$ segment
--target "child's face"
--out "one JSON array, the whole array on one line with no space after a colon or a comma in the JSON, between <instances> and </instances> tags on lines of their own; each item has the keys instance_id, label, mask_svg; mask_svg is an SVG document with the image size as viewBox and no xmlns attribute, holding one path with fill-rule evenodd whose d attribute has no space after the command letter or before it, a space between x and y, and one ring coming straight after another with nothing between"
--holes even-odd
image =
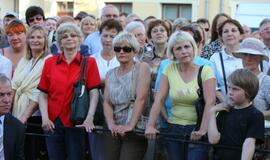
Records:
<instances>
[{"instance_id":1,"label":"child's face","mask_svg":"<svg viewBox=\"0 0 270 160\"><path fill-rule=\"evenodd\" d=\"M249 103L249 101L248 97L246 97L245 91L241 88L231 83L228 83L228 103L231 105L235 106L235 105L240 107L243 106L244 106Z\"/></svg>"}]
</instances>

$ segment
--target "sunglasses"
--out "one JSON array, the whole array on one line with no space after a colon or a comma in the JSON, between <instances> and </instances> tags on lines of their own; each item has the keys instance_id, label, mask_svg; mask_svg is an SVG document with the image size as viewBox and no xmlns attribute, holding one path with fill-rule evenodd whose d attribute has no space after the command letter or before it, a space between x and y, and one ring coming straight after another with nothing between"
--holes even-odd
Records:
<instances>
[{"instance_id":1,"label":"sunglasses","mask_svg":"<svg viewBox=\"0 0 270 160\"><path fill-rule=\"evenodd\" d=\"M209 28L204 28L204 29L207 33L209 30Z\"/></svg>"},{"instance_id":2,"label":"sunglasses","mask_svg":"<svg viewBox=\"0 0 270 160\"><path fill-rule=\"evenodd\" d=\"M28 22L31 23L35 21L36 19L36 21L40 21L44 18L41 16L34 16L36 17L32 17L28 19Z\"/></svg>"},{"instance_id":3,"label":"sunglasses","mask_svg":"<svg viewBox=\"0 0 270 160\"><path fill-rule=\"evenodd\" d=\"M132 47L125 46L123 47L115 46L114 49L115 52L120 52L122 49L124 53L125 52L129 53L135 49Z\"/></svg>"}]
</instances>

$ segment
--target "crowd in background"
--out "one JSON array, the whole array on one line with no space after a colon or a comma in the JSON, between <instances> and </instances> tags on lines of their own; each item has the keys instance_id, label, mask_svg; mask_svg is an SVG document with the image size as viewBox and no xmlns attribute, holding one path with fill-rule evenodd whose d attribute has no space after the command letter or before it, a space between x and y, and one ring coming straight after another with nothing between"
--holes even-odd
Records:
<instances>
[{"instance_id":1,"label":"crowd in background","mask_svg":"<svg viewBox=\"0 0 270 160\"><path fill-rule=\"evenodd\" d=\"M142 20L138 15L122 13L114 5L106 5L101 11L101 17L96 17L85 12L81 12L74 16L45 17L43 9L37 6L30 6L25 13L25 22L21 21L15 12L7 12L3 18L0 41L0 108L6 105L10 105L10 113L0 113L6 117L11 114L26 126L26 132L46 134L46 138L28 135L20 142L24 147L16 147L16 159L37 159L42 156L53 160L78 159L86 159L86 152L91 160L133 160L144 159L149 148L151 139L157 139L159 132L178 135L188 140L208 142L216 144L221 144L243 148L242 152L223 149L214 149L213 158L217 160L235 158L251 159L254 154L256 144L263 143L264 121L270 118L270 72L269 68L270 44L270 19L266 18L261 22L256 31L252 32L248 26L242 25L236 20L224 13L217 14L211 24L206 18L201 18L194 22L189 21L183 17L172 20L157 19L154 14ZM176 137L166 136L160 136L154 145L155 159L180 160L178 159L199 160L209 159L209 146L197 144L189 144L169 139ZM85 83L85 88L90 98L89 109L86 117L80 125L74 125L70 119L71 111L70 107L73 99L74 85L79 79L83 63L87 57ZM195 103L199 96L197 91L201 88L203 94L204 106L200 123L197 123L198 115L195 107ZM8 80L2 77L7 77L10 81L12 92L4 102L1 85ZM0 154L9 160L5 145L1 139L3 132L0 126ZM143 127L144 135L131 132L137 129L143 115L147 119ZM102 110L105 121L95 125L94 118L97 110ZM111 132L102 133L94 132L95 127L107 129ZM227 125L227 123L236 121L236 125ZM229 112L235 115L231 116L222 112ZM254 108L247 111L243 110L250 107ZM244 94L237 93L242 89ZM134 105L130 111L130 103ZM221 157L222 153L228 156ZM237 79L238 75L243 79ZM18 151L24 150L24 154ZM243 114L247 116L237 116Z\"/></svg>"}]
</instances>

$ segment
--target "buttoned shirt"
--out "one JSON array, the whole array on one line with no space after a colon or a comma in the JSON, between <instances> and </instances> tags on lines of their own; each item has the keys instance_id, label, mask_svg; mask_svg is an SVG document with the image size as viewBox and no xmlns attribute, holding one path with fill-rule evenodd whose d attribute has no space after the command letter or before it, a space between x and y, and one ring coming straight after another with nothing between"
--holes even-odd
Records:
<instances>
[{"instance_id":1,"label":"buttoned shirt","mask_svg":"<svg viewBox=\"0 0 270 160\"><path fill-rule=\"evenodd\" d=\"M3 115L1 116L0 117L0 160L4 160L5 159L4 156L4 143L3 145L4 139L4 117L6 116Z\"/></svg>"},{"instance_id":2,"label":"buttoned shirt","mask_svg":"<svg viewBox=\"0 0 270 160\"><path fill-rule=\"evenodd\" d=\"M59 117L62 122L65 126L71 126L70 117L70 109L73 93L74 85L79 78L81 67L83 60L83 56L77 53L75 58L71 62L70 64L67 63L63 54L62 54L48 58L45 62L41 77L40 82L38 86L38 89L48 94L48 113L50 121L55 121L55 119ZM100 83L100 78L99 73L95 59L90 56L87 63L86 78L86 85L88 90L99 87Z\"/></svg>"},{"instance_id":3,"label":"buttoned shirt","mask_svg":"<svg viewBox=\"0 0 270 160\"><path fill-rule=\"evenodd\" d=\"M83 43L88 46L88 53L91 55L95 54L100 53L103 48L101 43L100 34L98 30L97 32L95 32L87 36L87 37Z\"/></svg>"}]
</instances>

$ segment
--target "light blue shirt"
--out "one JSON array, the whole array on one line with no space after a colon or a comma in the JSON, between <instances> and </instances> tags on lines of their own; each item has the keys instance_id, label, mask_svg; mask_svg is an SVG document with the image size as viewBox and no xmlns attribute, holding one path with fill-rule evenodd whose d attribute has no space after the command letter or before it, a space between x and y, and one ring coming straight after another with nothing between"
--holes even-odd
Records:
<instances>
[{"instance_id":1,"label":"light blue shirt","mask_svg":"<svg viewBox=\"0 0 270 160\"><path fill-rule=\"evenodd\" d=\"M99 31L97 31L93 33L87 36L87 37L83 43L84 44L88 46L88 53L91 55L98 53L100 53L103 48L101 42L100 35Z\"/></svg>"}]
</instances>

